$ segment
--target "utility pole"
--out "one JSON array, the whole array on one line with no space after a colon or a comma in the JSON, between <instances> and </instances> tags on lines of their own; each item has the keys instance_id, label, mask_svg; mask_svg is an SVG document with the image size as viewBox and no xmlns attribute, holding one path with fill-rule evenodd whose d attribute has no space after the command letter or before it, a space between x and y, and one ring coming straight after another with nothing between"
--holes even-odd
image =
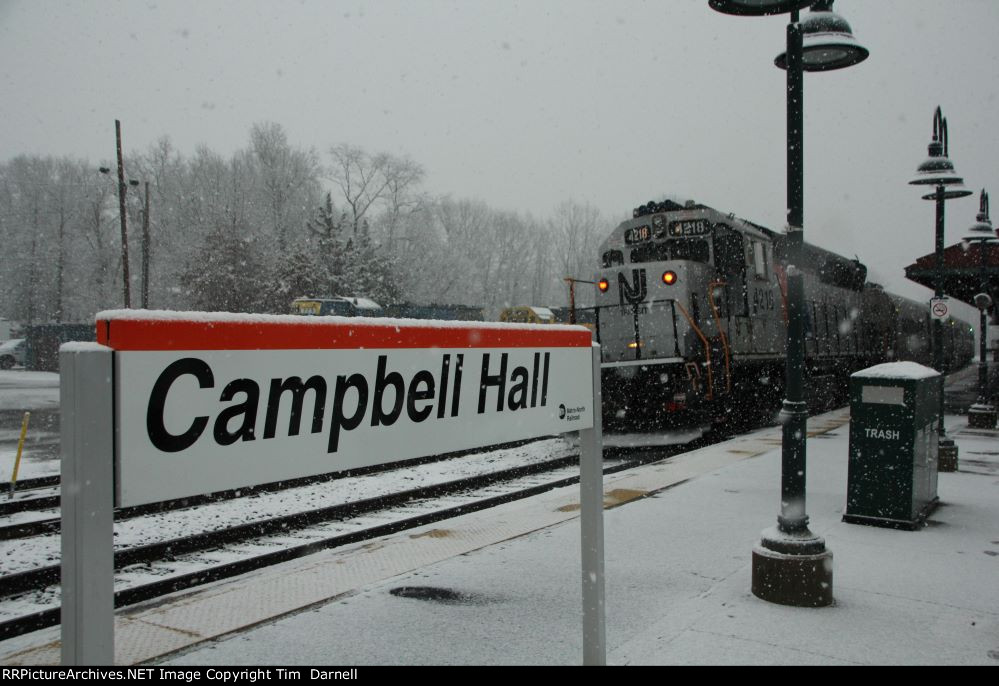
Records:
<instances>
[{"instance_id":1,"label":"utility pole","mask_svg":"<svg viewBox=\"0 0 999 686\"><path fill-rule=\"evenodd\" d=\"M126 202L126 185L124 175L120 120L115 119L116 138L118 183L120 215L123 282L124 308L131 309L130 292L130 276L127 237Z\"/></svg>"},{"instance_id":2,"label":"utility pole","mask_svg":"<svg viewBox=\"0 0 999 686\"><path fill-rule=\"evenodd\" d=\"M143 231L142 254L142 285L141 304L143 309L149 309L149 273L150 251L149 215L150 211L150 205L149 182L145 181L144 188L145 194L143 214Z\"/></svg>"}]
</instances>

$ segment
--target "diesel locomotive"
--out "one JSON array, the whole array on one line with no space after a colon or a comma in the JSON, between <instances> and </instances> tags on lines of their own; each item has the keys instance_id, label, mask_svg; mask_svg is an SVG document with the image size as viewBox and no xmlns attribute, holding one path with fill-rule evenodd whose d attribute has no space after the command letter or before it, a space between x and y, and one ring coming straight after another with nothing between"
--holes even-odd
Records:
<instances>
[{"instance_id":1,"label":"diesel locomotive","mask_svg":"<svg viewBox=\"0 0 999 686\"><path fill-rule=\"evenodd\" d=\"M596 303L597 337L601 347L605 421L664 425L719 421L744 411L777 413L782 395L787 337L787 242L785 234L691 201L680 203L669 200L642 205L601 244ZM912 360L929 366L933 357L929 307L893 294L867 280L867 269L861 262L806 243L798 268L805 274L805 366L812 405L844 397L850 373L886 361ZM952 318L945 322L944 347L949 370L968 364L973 354L973 335L969 324Z\"/></svg>"}]
</instances>

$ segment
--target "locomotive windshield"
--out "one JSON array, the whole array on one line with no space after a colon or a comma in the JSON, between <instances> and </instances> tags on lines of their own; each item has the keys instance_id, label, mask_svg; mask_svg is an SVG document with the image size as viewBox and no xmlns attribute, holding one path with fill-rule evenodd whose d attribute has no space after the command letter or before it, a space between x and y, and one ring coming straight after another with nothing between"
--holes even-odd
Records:
<instances>
[{"instance_id":1,"label":"locomotive windshield","mask_svg":"<svg viewBox=\"0 0 999 686\"><path fill-rule=\"evenodd\" d=\"M648 243L633 249L630 253L630 263L636 263L675 260L685 260L706 263L710 263L710 249L707 241L702 239L674 239L660 242Z\"/></svg>"}]
</instances>

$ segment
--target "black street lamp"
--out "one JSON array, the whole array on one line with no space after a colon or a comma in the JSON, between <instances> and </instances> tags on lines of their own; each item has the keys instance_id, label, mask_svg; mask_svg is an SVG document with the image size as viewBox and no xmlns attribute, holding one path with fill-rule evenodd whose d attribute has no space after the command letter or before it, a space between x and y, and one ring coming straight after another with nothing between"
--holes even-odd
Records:
<instances>
[{"instance_id":1,"label":"black street lamp","mask_svg":"<svg viewBox=\"0 0 999 686\"><path fill-rule=\"evenodd\" d=\"M997 422L997 410L988 400L988 366L987 357L988 311L993 302L989 293L989 280L987 270L987 253L990 243L998 240L995 231L991 225L988 195L983 188L980 198L980 210L976 219L976 223L967 230L963 239L968 244L977 243L980 256L981 292L975 295L974 301L980 312L979 341L978 392L977 402L969 409L969 427L978 428L995 429Z\"/></svg>"},{"instance_id":2,"label":"black street lamp","mask_svg":"<svg viewBox=\"0 0 999 686\"><path fill-rule=\"evenodd\" d=\"M933 200L936 204L935 245L936 260L935 299L942 299L944 295L944 246L945 200L970 196L972 192L963 186L963 179L956 175L953 163L949 160L947 123L938 105L934 117L933 137L928 147L928 157L918 168L915 176L909 183L913 185L928 185L936 187L934 192L921 197L925 200ZM958 451L956 444L946 436L944 425L944 391L941 383L939 395L938 442L938 471L957 471ZM937 317L933 327L933 363L936 370L943 375L943 320Z\"/></svg>"},{"instance_id":3,"label":"black street lamp","mask_svg":"<svg viewBox=\"0 0 999 686\"><path fill-rule=\"evenodd\" d=\"M809 531L806 510L806 462L807 406L804 395L804 291L802 273L800 269L803 240L803 71L828 71L855 65L868 57L868 51L856 42L846 21L832 11L832 0L805 2L754 0L709 0L710 7L723 13L747 16L760 16L791 12L791 20L787 27L787 50L774 61L777 66L787 71L787 285L788 307L787 354L785 382L786 396L781 410L782 426L781 508L776 527L763 531L760 544L753 550L752 591L760 599L788 605L818 607L832 603L832 553L826 548L824 539ZM799 10L810 5L812 9L805 21L799 21Z\"/></svg>"},{"instance_id":4,"label":"black street lamp","mask_svg":"<svg viewBox=\"0 0 999 686\"><path fill-rule=\"evenodd\" d=\"M149 309L149 282L150 248L149 215L150 207L149 182L145 180L145 199L139 212L142 219L141 272L141 309ZM125 264L128 257L126 220L122 218L122 260ZM130 307L130 280L129 269L125 266L125 301L126 307ZM135 179L129 179L127 185L137 188L141 182ZM111 171L109 167L100 167L99 170L102 174L109 175Z\"/></svg>"}]
</instances>

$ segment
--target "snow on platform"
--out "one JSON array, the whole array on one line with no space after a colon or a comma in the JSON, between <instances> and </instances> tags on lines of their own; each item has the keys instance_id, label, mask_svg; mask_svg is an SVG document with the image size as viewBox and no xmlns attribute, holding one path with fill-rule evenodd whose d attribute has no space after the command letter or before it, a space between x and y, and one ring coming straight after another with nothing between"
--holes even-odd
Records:
<instances>
[{"instance_id":1,"label":"snow on platform","mask_svg":"<svg viewBox=\"0 0 999 686\"><path fill-rule=\"evenodd\" d=\"M848 411L842 410L809 420L808 505L812 530L825 537L834 555L834 607L804 610L765 603L750 594L750 557L761 531L774 525L779 505L780 429L768 429L605 479L607 626L608 660L615 664L999 664L999 433L964 430L964 417L949 417L950 431L960 448L960 472L939 475L940 506L920 532L899 531L842 523L847 483ZM578 506L578 489L569 488L355 546L325 552L118 613L116 660L124 664L153 661L174 665L405 664L580 664L582 654ZM56 628L0 643L0 663L54 663L59 659ZM449 602L393 596L392 589L427 585L455 593Z\"/></svg>"}]
</instances>

